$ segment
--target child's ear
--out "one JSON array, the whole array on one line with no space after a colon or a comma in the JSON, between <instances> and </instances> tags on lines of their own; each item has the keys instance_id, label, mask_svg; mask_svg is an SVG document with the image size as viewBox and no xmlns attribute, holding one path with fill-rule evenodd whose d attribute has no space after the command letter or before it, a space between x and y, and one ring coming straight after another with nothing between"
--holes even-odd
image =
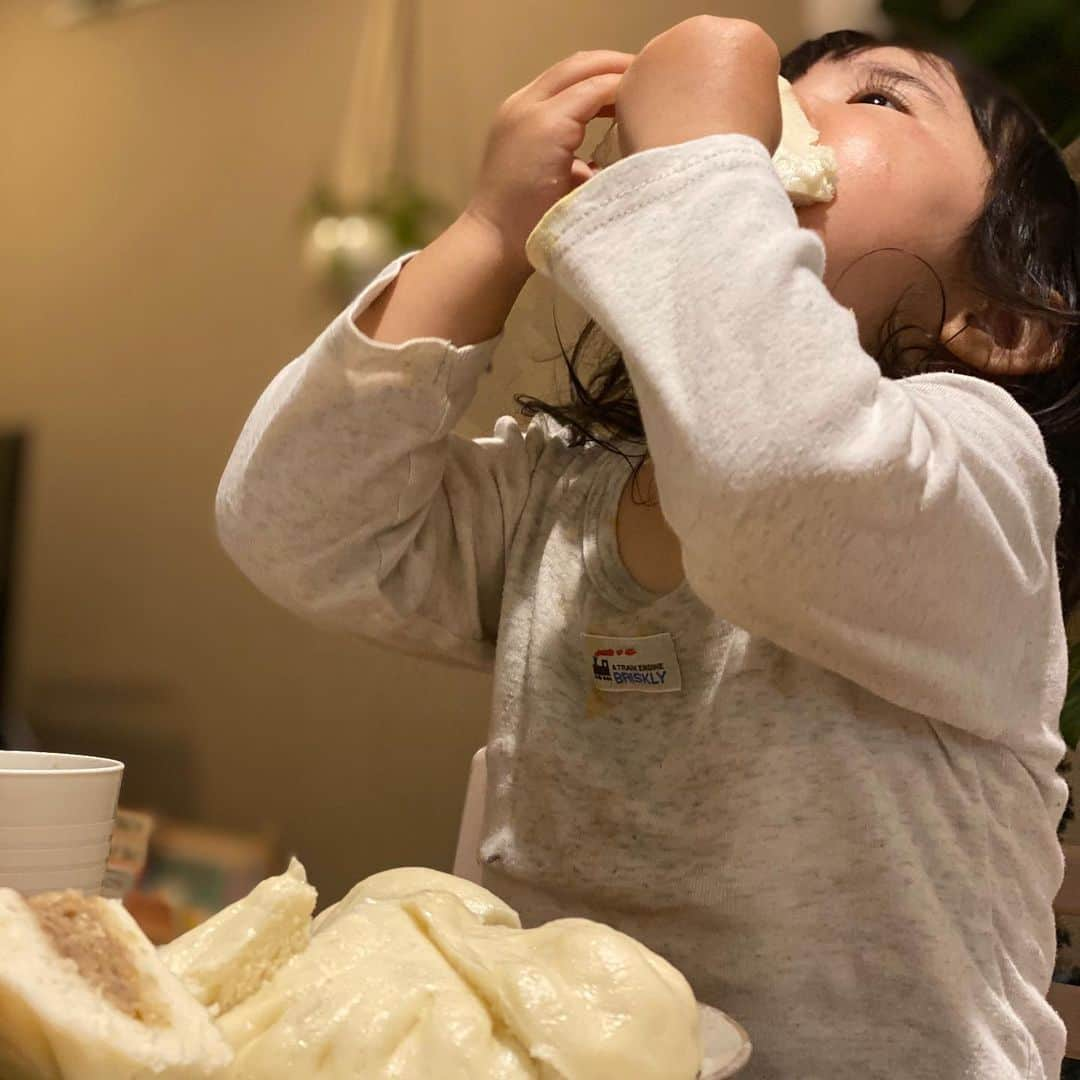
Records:
<instances>
[{"instance_id":1,"label":"child's ear","mask_svg":"<svg viewBox=\"0 0 1080 1080\"><path fill-rule=\"evenodd\" d=\"M1019 375L1044 371L1054 367L1058 360L1051 329L1046 321L1035 316L1023 316L985 299L958 311L944 323L941 335L942 344L963 363L992 375ZM1051 290L1049 303L1065 307L1063 297L1055 290Z\"/></svg>"}]
</instances>

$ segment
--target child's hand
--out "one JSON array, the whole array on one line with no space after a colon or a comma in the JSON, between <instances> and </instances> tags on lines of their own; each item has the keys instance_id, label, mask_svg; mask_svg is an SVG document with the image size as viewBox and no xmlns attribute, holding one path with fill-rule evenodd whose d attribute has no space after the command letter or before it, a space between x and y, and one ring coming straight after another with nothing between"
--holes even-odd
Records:
<instances>
[{"instance_id":1,"label":"child's hand","mask_svg":"<svg viewBox=\"0 0 1080 1080\"><path fill-rule=\"evenodd\" d=\"M598 116L613 116L616 90L623 73L633 60L633 54L606 50L581 51L563 59L505 100L498 110L488 137L476 186L465 212L498 232L510 258L520 260L525 270L531 271L524 252L527 237L546 211L566 194L593 176L595 171L574 155L584 140L587 122Z\"/></svg>"},{"instance_id":2,"label":"child's hand","mask_svg":"<svg viewBox=\"0 0 1080 1080\"><path fill-rule=\"evenodd\" d=\"M680 143L711 134L739 132L760 139L772 156L780 141L782 126L778 87L780 56L775 42L759 25L749 21L703 15L686 19L648 42L627 70L619 84L615 105L622 156L649 148Z\"/></svg>"}]
</instances>

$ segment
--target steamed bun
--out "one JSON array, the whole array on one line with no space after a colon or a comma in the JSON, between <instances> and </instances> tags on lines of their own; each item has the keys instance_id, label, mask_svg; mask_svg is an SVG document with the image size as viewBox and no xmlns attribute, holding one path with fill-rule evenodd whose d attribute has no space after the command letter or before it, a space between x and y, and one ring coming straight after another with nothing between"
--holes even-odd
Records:
<instances>
[{"instance_id":1,"label":"steamed bun","mask_svg":"<svg viewBox=\"0 0 1080 1080\"><path fill-rule=\"evenodd\" d=\"M835 197L837 166L834 152L828 147L817 144L819 133L810 123L788 80L781 76L777 78L782 120L782 133L780 142L772 158L773 164L792 202L797 206L830 201ZM602 170L621 158L617 123L613 123L592 152L592 160Z\"/></svg>"},{"instance_id":2,"label":"steamed bun","mask_svg":"<svg viewBox=\"0 0 1080 1080\"><path fill-rule=\"evenodd\" d=\"M307 946L312 914L318 893L307 881L303 865L294 858L284 874L264 879L249 894L159 950L161 959L191 994L215 1016L227 1011L250 995L284 963Z\"/></svg>"},{"instance_id":3,"label":"steamed bun","mask_svg":"<svg viewBox=\"0 0 1080 1080\"><path fill-rule=\"evenodd\" d=\"M538 1076L524 1048L512 1032L498 1028L487 1008L398 902L371 900L358 902L321 927L306 950L287 963L260 990L220 1019L220 1028L236 1054L229 1080L347 1080L393 1077L397 1080L524 1080ZM445 894L470 919L474 918L453 894Z\"/></svg>"},{"instance_id":4,"label":"steamed bun","mask_svg":"<svg viewBox=\"0 0 1080 1080\"><path fill-rule=\"evenodd\" d=\"M120 902L69 890L24 898L13 890L0 888L0 1076L7 1080L223 1080L232 1054L201 1005L192 999L159 959L153 947Z\"/></svg>"},{"instance_id":5,"label":"steamed bun","mask_svg":"<svg viewBox=\"0 0 1080 1080\"><path fill-rule=\"evenodd\" d=\"M636 1080L693 1080L702 1059L696 1003L688 983L673 967L636 941L604 925L580 919L558 920L533 930L522 930L516 913L491 892L463 879L421 868L402 868L371 876L316 919L308 946L285 963L254 993L220 1017L219 1026L236 1054L229 1080L285 1080L299 1075L317 1080L539 1080L601 1080L632 1075Z\"/></svg>"}]
</instances>

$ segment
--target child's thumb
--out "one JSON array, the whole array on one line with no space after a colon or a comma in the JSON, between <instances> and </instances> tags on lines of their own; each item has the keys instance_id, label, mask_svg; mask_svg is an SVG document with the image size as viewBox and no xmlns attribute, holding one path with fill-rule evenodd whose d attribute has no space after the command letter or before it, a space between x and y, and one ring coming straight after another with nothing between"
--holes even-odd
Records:
<instances>
[{"instance_id":1,"label":"child's thumb","mask_svg":"<svg viewBox=\"0 0 1080 1080\"><path fill-rule=\"evenodd\" d=\"M591 167L588 163L578 158L574 158L571 168L571 185L572 189L579 187L593 177L599 170Z\"/></svg>"}]
</instances>

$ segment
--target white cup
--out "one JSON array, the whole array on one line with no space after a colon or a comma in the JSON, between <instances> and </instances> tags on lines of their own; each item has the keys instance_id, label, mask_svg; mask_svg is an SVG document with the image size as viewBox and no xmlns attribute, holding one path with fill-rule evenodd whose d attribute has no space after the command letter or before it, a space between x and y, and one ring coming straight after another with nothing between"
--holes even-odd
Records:
<instances>
[{"instance_id":1,"label":"white cup","mask_svg":"<svg viewBox=\"0 0 1080 1080\"><path fill-rule=\"evenodd\" d=\"M43 868L84 867L99 865L107 861L111 843L107 841L103 843L74 846L38 848L14 848L6 850L0 849L0 873L5 873Z\"/></svg>"},{"instance_id":2,"label":"white cup","mask_svg":"<svg viewBox=\"0 0 1080 1080\"><path fill-rule=\"evenodd\" d=\"M114 827L114 819L109 819L104 821L81 825L37 826L0 826L0 852L23 848L41 848L69 844L77 846L95 843L109 843Z\"/></svg>"},{"instance_id":3,"label":"white cup","mask_svg":"<svg viewBox=\"0 0 1080 1080\"><path fill-rule=\"evenodd\" d=\"M75 867L66 867L62 869L44 869L7 873L0 869L0 888L10 888L26 896L31 896L42 892L72 889L91 895L100 895L104 872L104 863L91 869Z\"/></svg>"},{"instance_id":4,"label":"white cup","mask_svg":"<svg viewBox=\"0 0 1080 1080\"><path fill-rule=\"evenodd\" d=\"M111 759L48 753L0 751L0 887L10 887L27 894L54 889L71 888L99 892L106 865L124 765Z\"/></svg>"}]
</instances>

